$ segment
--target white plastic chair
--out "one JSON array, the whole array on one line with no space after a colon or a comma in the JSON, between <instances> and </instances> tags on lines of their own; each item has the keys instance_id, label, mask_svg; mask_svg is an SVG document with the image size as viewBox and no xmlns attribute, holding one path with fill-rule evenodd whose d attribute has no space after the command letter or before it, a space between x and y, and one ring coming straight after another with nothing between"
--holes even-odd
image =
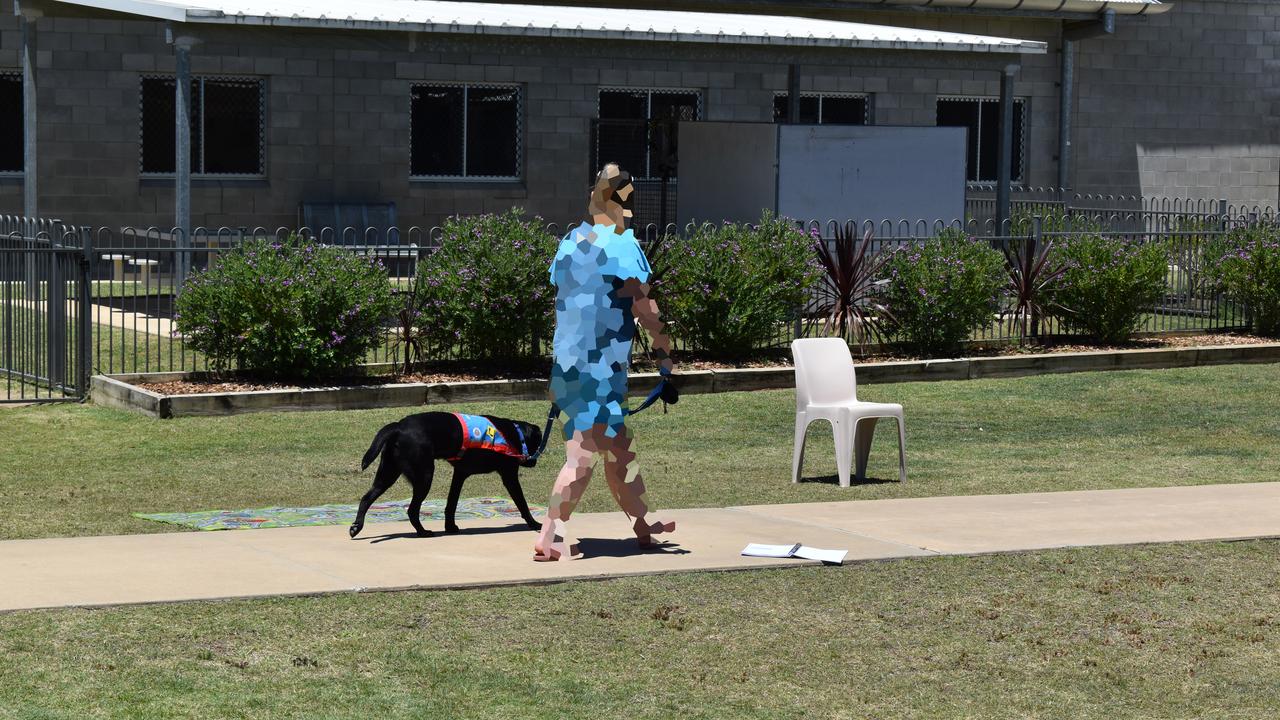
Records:
<instances>
[{"instance_id":1,"label":"white plastic chair","mask_svg":"<svg viewBox=\"0 0 1280 720\"><path fill-rule=\"evenodd\" d=\"M797 339L791 345L795 368L797 410L796 414L792 482L799 482L807 428L814 420L828 420L833 427L839 483L840 487L850 487L850 458L856 454L856 478L864 481L867 461L876 424L879 418L894 418L897 423L899 446L899 482L906 482L905 441L905 423L902 405L896 404L862 402L856 399L856 383L854 366L848 346L842 338Z\"/></svg>"}]
</instances>

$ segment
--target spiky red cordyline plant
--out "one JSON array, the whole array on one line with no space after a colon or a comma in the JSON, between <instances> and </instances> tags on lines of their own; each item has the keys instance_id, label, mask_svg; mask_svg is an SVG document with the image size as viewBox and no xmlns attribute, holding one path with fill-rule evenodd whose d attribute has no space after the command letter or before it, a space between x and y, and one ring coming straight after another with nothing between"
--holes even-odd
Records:
<instances>
[{"instance_id":1,"label":"spiky red cordyline plant","mask_svg":"<svg viewBox=\"0 0 1280 720\"><path fill-rule=\"evenodd\" d=\"M1018 328L1023 339L1039 337L1040 320L1048 314L1046 295L1048 288L1064 274L1067 268L1066 262L1052 262L1053 240L1048 240L1040 243L1032 236L1023 241L1003 248L1007 262L1006 269L1009 279L1008 293L1015 301L1014 313L1008 318L1010 329Z\"/></svg>"},{"instance_id":2,"label":"spiky red cordyline plant","mask_svg":"<svg viewBox=\"0 0 1280 720\"><path fill-rule=\"evenodd\" d=\"M887 258L886 253L871 253L873 230L868 228L862 239L858 241L854 224L835 226L834 251L822 237L814 240L814 247L824 271L823 284L831 299L819 309L825 317L825 330L828 334L835 330L842 337L849 337L850 330L859 349L864 352L867 343L871 338L884 339L882 325L887 315L886 307L876 302L877 281Z\"/></svg>"}]
</instances>

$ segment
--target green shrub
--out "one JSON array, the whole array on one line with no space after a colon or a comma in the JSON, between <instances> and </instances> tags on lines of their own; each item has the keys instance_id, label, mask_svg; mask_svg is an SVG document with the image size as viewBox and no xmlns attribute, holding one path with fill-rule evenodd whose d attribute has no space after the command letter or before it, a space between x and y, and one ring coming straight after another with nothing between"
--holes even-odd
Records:
<instances>
[{"instance_id":1,"label":"green shrub","mask_svg":"<svg viewBox=\"0 0 1280 720\"><path fill-rule=\"evenodd\" d=\"M451 353L470 359L505 360L532 356L532 338L550 339L554 321L554 290L550 284L548 270L557 248L557 239L543 229L540 218L525 220L519 208L504 213L448 218L443 228L441 246L423 261L418 270L417 294L419 331L436 355Z\"/></svg>"},{"instance_id":2,"label":"green shrub","mask_svg":"<svg viewBox=\"0 0 1280 720\"><path fill-rule=\"evenodd\" d=\"M391 285L380 261L290 237L286 242L251 241L226 254L214 268L191 274L176 302L178 332L186 336L188 346L207 355L215 369L223 372L234 365L242 371L262 377L304 379L335 374L356 365L383 336L383 324L391 309Z\"/></svg>"},{"instance_id":3,"label":"green shrub","mask_svg":"<svg viewBox=\"0 0 1280 720\"><path fill-rule=\"evenodd\" d=\"M650 257L656 263L654 289L662 313L673 322L669 331L689 348L720 355L741 357L775 342L781 329L795 319L810 290L822 274L809 237L789 221L766 212L758 225L737 224L703 225L687 238L669 238Z\"/></svg>"},{"instance_id":4,"label":"green shrub","mask_svg":"<svg viewBox=\"0 0 1280 720\"><path fill-rule=\"evenodd\" d=\"M953 352L977 328L991 325L1005 284L1004 258L987 243L967 237L963 232L951 227L925 243L901 246L893 251L887 262L888 282L883 291L882 299L888 313L888 321L895 340L911 352L925 356L936 356Z\"/></svg>"},{"instance_id":5,"label":"green shrub","mask_svg":"<svg viewBox=\"0 0 1280 720\"><path fill-rule=\"evenodd\" d=\"M1215 284L1233 301L1244 304L1248 310L1253 330L1259 334L1270 337L1280 337L1280 229L1267 223L1233 231L1217 248L1216 257L1210 268Z\"/></svg>"},{"instance_id":6,"label":"green shrub","mask_svg":"<svg viewBox=\"0 0 1280 720\"><path fill-rule=\"evenodd\" d=\"M1102 343L1120 343L1129 339L1139 328L1143 317L1164 294L1167 259L1164 248L1157 244L1142 244L1095 234L1089 234L1071 238L1060 246L1061 256L1068 266L1052 292L1055 313L1067 328L1083 333Z\"/></svg>"}]
</instances>

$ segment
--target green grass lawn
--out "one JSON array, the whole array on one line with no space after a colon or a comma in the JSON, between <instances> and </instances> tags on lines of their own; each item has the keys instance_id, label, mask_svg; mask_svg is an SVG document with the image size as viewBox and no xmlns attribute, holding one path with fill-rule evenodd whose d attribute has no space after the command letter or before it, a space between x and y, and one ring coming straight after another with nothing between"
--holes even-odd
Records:
<instances>
[{"instance_id":1,"label":"green grass lawn","mask_svg":"<svg viewBox=\"0 0 1280 720\"><path fill-rule=\"evenodd\" d=\"M664 576L455 592L389 593L85 610L32 611L0 615L0 718L512 718L549 719L898 718L1268 718L1280 705L1280 579L1280 542L1256 541L1076 550L969 558L934 558L833 567Z\"/></svg>"},{"instance_id":2,"label":"green grass lawn","mask_svg":"<svg viewBox=\"0 0 1280 720\"><path fill-rule=\"evenodd\" d=\"M176 717L417 718L988 718L1271 717L1280 705L1280 541L1251 541L1069 550L966 558L938 557L843 566L661 576L454 592L383 593L0 614L0 718ZM789 391L687 397L667 415L652 411L634 419L652 500L663 507L1274 480L1280 454L1280 368L1260 365L865 387L865 399L903 402L907 411L911 480L835 488L830 434L815 426L803 484L788 484L793 397ZM407 410L268 414L160 421L94 407L50 406L0 410L5 452L0 453L0 534L5 538L173 530L128 517L129 512L353 501L370 482L357 463L375 429ZM546 462L523 476L527 493L542 502L558 462L558 440ZM893 478L895 454L886 431L873 448L872 476ZM543 403L495 403L462 407L537 420ZM588 491L583 510L614 508L600 482ZM502 493L492 478L474 478L466 495Z\"/></svg>"},{"instance_id":3,"label":"green grass lawn","mask_svg":"<svg viewBox=\"0 0 1280 720\"><path fill-rule=\"evenodd\" d=\"M650 499L658 507L716 507L743 504L1266 481L1276 480L1280 453L1280 366L1241 365L1172 370L1094 373L980 381L871 385L861 389L864 400L900 402L906 408L909 481L896 483L896 440L889 424L876 435L869 471L873 481L850 489L836 487L834 454L829 425L812 425L802 484L790 484L794 398L790 391L687 396L665 416L658 406L632 420ZM264 414L160 421L94 406L51 406L1 410L5 452L0 453L0 482L6 498L0 505L0 539L170 531L172 527L133 518L130 513L354 502L368 488L373 471L359 472L359 460L377 429L414 409ZM563 455L558 432L538 468L521 473L526 494L534 502L544 502ZM543 402L460 404L456 409L541 421L547 408ZM587 492L581 509L602 512L616 507L600 482ZM491 476L470 479L465 496L503 495L500 484ZM432 497L442 497L448 488L447 466L442 463ZM389 491L389 499L409 497L403 482Z\"/></svg>"}]
</instances>

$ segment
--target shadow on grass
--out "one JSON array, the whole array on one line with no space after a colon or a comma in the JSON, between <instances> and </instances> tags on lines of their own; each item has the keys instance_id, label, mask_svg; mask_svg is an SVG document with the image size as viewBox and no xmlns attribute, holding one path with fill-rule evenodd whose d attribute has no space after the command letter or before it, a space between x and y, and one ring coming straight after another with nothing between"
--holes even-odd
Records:
<instances>
[{"instance_id":1,"label":"shadow on grass","mask_svg":"<svg viewBox=\"0 0 1280 720\"><path fill-rule=\"evenodd\" d=\"M851 487L866 485L895 484L901 484L897 478L884 478L868 477L861 480L851 477ZM818 484L839 485L839 479L837 474L808 477L801 477L799 481L802 484Z\"/></svg>"}]
</instances>

